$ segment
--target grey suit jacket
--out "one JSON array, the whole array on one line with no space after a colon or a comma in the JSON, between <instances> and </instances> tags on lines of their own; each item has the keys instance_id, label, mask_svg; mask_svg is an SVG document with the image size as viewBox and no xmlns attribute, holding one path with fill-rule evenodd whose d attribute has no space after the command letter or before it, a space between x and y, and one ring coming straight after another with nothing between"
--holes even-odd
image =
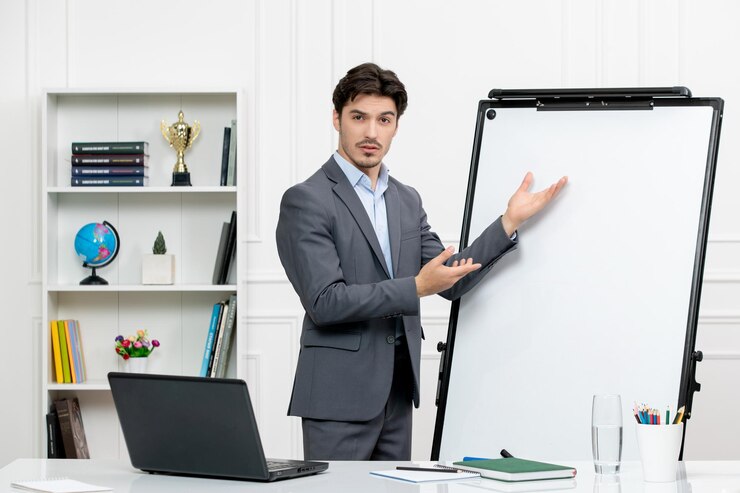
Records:
<instances>
[{"instance_id":1,"label":"grey suit jacket","mask_svg":"<svg viewBox=\"0 0 740 493\"><path fill-rule=\"evenodd\" d=\"M392 382L395 346L393 342L397 318L401 316L411 359L415 389L419 389L419 372L422 331L414 277L427 262L441 253L444 248L437 235L430 230L419 193L391 177L385 195L394 277L390 277L376 234L359 198L341 169L332 157L311 177L287 190L282 199L276 235L279 256L289 279L300 298L306 313L302 326L301 347L289 410L290 415L319 419L346 421L366 421L379 415L387 400ZM491 268L493 264L516 245L505 233L499 219L492 224L467 248L449 260L471 257L482 265L481 269L463 278L450 289L440 294L449 299L458 298L474 286ZM418 407L420 394L416 390L413 403Z\"/></svg>"}]
</instances>

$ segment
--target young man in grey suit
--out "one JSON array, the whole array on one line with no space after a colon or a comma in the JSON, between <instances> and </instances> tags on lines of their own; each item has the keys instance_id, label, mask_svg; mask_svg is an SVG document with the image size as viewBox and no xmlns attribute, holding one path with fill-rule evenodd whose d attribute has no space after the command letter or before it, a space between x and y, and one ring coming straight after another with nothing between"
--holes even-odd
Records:
<instances>
[{"instance_id":1,"label":"young man in grey suit","mask_svg":"<svg viewBox=\"0 0 740 493\"><path fill-rule=\"evenodd\" d=\"M305 309L300 352L288 414L302 417L305 459L358 460L410 460L412 405L419 406L419 376L421 337L419 298L434 294L455 300L476 285L499 258L516 246L516 227L547 205L567 182L565 177L539 193L529 193L532 177L529 173L509 201L507 209L471 245L455 256L453 247L444 248L437 235L431 231L419 194L412 188L392 178L382 161L397 131L399 119L408 105L405 88L394 73L367 62L350 70L335 88L333 123L339 135L338 150L313 176L284 192L276 235L279 255L286 272Z\"/></svg>"}]
</instances>

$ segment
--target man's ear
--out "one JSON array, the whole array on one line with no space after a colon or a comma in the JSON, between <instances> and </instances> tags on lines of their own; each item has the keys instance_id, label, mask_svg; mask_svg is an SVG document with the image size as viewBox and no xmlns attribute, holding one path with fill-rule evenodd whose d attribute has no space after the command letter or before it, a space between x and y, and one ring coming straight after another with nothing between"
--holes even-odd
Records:
<instances>
[{"instance_id":1,"label":"man's ear","mask_svg":"<svg viewBox=\"0 0 740 493\"><path fill-rule=\"evenodd\" d=\"M334 108L333 113L333 123L335 130L339 132L341 128L340 114Z\"/></svg>"}]
</instances>

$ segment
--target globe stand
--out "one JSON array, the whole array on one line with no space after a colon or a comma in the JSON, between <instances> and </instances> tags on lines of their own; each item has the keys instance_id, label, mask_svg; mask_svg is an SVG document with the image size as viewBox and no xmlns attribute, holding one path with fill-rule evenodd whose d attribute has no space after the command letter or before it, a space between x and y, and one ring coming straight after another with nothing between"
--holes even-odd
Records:
<instances>
[{"instance_id":1,"label":"globe stand","mask_svg":"<svg viewBox=\"0 0 740 493\"><path fill-rule=\"evenodd\" d=\"M80 281L80 285L106 285L110 284L104 279L96 274L96 268L92 266L92 274Z\"/></svg>"}]
</instances>

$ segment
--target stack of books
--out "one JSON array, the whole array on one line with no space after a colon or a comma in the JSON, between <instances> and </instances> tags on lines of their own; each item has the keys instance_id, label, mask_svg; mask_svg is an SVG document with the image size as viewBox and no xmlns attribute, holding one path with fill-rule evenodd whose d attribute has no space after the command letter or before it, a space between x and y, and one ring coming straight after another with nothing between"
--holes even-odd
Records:
<instances>
[{"instance_id":1,"label":"stack of books","mask_svg":"<svg viewBox=\"0 0 740 493\"><path fill-rule=\"evenodd\" d=\"M87 443L78 398L70 398L56 399L46 417L47 423L47 458L89 459L90 455Z\"/></svg>"},{"instance_id":2,"label":"stack of books","mask_svg":"<svg viewBox=\"0 0 740 493\"><path fill-rule=\"evenodd\" d=\"M50 321L50 328L52 347L54 362L54 374L57 383L83 383L86 379L86 373L84 356L79 322L75 320L54 320Z\"/></svg>"},{"instance_id":3,"label":"stack of books","mask_svg":"<svg viewBox=\"0 0 740 493\"><path fill-rule=\"evenodd\" d=\"M71 172L71 186L143 186L147 184L148 178L148 143L143 141L137 142L102 142L72 143Z\"/></svg>"},{"instance_id":4,"label":"stack of books","mask_svg":"<svg viewBox=\"0 0 740 493\"><path fill-rule=\"evenodd\" d=\"M214 377L223 378L226 373L232 340L233 339L237 305L236 300L236 294L232 294L228 300L214 304L212 315L206 339L201 369L199 376L204 377Z\"/></svg>"}]
</instances>

